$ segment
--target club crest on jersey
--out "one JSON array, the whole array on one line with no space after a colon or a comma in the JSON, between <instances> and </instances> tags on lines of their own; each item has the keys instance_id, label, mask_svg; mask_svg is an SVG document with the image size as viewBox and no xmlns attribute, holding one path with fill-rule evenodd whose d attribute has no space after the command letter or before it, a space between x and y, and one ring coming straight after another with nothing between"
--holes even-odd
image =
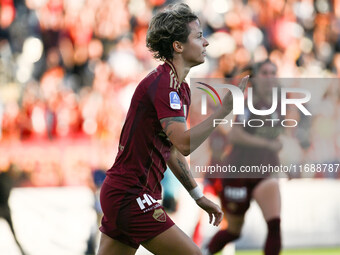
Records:
<instances>
[{"instance_id":1,"label":"club crest on jersey","mask_svg":"<svg viewBox=\"0 0 340 255\"><path fill-rule=\"evenodd\" d=\"M161 209L156 209L153 214L153 218L158 221L161 222L165 222L166 220L166 216L165 212Z\"/></svg>"},{"instance_id":2,"label":"club crest on jersey","mask_svg":"<svg viewBox=\"0 0 340 255\"><path fill-rule=\"evenodd\" d=\"M177 92L173 91L169 93L170 101L170 106L172 109L179 110L181 109L181 104L179 94L178 96Z\"/></svg>"}]
</instances>

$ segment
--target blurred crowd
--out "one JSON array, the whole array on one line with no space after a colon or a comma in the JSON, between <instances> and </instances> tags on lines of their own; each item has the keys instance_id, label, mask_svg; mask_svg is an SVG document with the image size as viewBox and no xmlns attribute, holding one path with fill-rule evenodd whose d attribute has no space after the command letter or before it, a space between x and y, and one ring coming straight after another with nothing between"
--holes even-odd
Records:
<instances>
[{"instance_id":1,"label":"blurred crowd","mask_svg":"<svg viewBox=\"0 0 340 255\"><path fill-rule=\"evenodd\" d=\"M67 173L85 171L90 176L93 169L107 169L113 162L121 128L134 90L139 81L158 64L144 45L149 21L154 13L165 6L177 2L168 0L80 0L76 1L56 0L0 0L0 168L4 169L11 163L18 165L27 173L30 185L56 185L87 184L88 177L73 175L67 183ZM187 4L199 15L205 36L211 45L207 48L208 59L195 77L232 77L249 64L269 58L277 64L279 77L299 77L340 78L340 0L242 0L186 0ZM340 144L339 128L340 100L340 87L337 83L321 89L324 107L311 129L321 144L325 137L334 144L334 158L339 158ZM39 143L44 146L36 156L26 152L34 150ZM65 148L65 140L73 157L63 150L55 157L55 151ZM308 148L313 146L313 139L309 139ZM69 157L68 164L63 163Z\"/></svg>"}]
</instances>

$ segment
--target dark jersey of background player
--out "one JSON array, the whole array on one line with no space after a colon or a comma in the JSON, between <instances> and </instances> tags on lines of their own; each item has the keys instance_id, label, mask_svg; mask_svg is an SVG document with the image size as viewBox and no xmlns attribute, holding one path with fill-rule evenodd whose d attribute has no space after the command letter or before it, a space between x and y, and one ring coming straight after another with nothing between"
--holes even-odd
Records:
<instances>
[{"instance_id":1,"label":"dark jersey of background player","mask_svg":"<svg viewBox=\"0 0 340 255\"><path fill-rule=\"evenodd\" d=\"M245 123L244 131L250 135L263 138L269 140L275 140L282 131L281 121L283 120L282 115L280 115L281 111L280 102L274 112L269 115L257 115L253 113L245 105L245 110L243 115L238 115L235 120L236 125L244 125L241 123ZM238 144L234 144L230 153L223 163L226 165L236 166L239 170L241 166L246 167L266 165L277 166L279 163L278 151L274 151L268 148L264 147L249 146L246 144ZM227 175L230 177L243 178L259 178L268 177L269 173L255 172L248 172L243 175L239 171L233 176ZM272 105L260 100L254 104L254 109L269 109ZM231 178L228 178L224 181L235 181ZM274 119L276 120L273 122L267 120ZM263 126L259 127L258 126L263 124Z\"/></svg>"},{"instance_id":2,"label":"dark jersey of background player","mask_svg":"<svg viewBox=\"0 0 340 255\"><path fill-rule=\"evenodd\" d=\"M248 209L252 198L252 192L257 185L266 178L270 178L270 172L257 172L236 172L234 176L230 176L234 173L229 174L227 178L220 179L222 189L220 193L221 203L224 210L231 214L237 214L243 216ZM234 144L230 153L222 163L222 165L228 165L235 166L239 171L241 167L267 166L269 165L273 167L278 166L280 163L278 152L265 147L250 147L246 145L238 144ZM272 114L263 116L251 113L249 109L245 106L245 115L237 115L235 122L243 123L244 120L247 123L252 120L263 120L264 125L261 127L252 127L246 124L246 126L242 129L249 134L255 136L270 140L276 140L281 131L280 121L270 122L264 119L278 119L282 120L280 107L278 107ZM255 109L269 109L270 107L267 102L259 101L254 106Z\"/></svg>"},{"instance_id":3,"label":"dark jersey of background player","mask_svg":"<svg viewBox=\"0 0 340 255\"><path fill-rule=\"evenodd\" d=\"M161 199L161 187L160 182L163 178L163 174L166 169L166 163L170 154L171 143L165 134L159 120L168 117L187 117L190 101L190 89L186 82L179 83L174 66L168 60L162 65L160 65L145 78L139 84L133 96L131 103L121 135L119 143L119 150L114 164L107 174L108 178L107 182L116 187L122 189L129 191L129 187L133 187L129 192L140 192L140 190L144 190L154 198Z\"/></svg>"},{"instance_id":4,"label":"dark jersey of background player","mask_svg":"<svg viewBox=\"0 0 340 255\"><path fill-rule=\"evenodd\" d=\"M281 205L278 181L266 174L252 172L243 174L238 172L234 175L228 174L228 178L220 180L221 185L217 185L221 189L219 193L221 201L228 223L227 229L221 230L213 237L208 246L209 252L213 254L219 251L228 243L239 238L240 236L245 214L249 207L251 199L255 199L261 209L268 226L268 231L264 251L265 255L278 255L281 248L280 221L280 209ZM267 119L273 119L282 120L280 113L280 107L279 107L269 116L261 116L251 113L249 109L245 108L245 114L237 117L235 121L239 123L244 121L247 125L233 125L230 135L230 140L233 145L233 149L226 159L221 164L236 166L239 171L241 167L247 167L265 165L277 166L279 163L278 151L282 148L282 143L277 139L282 130L280 121L275 121L273 125L271 121L264 121ZM270 109L272 101L272 87L276 84L273 79L276 75L276 65L269 60L266 60L257 64L255 68L255 73L256 77L265 78L253 80L254 99L254 108L259 110ZM248 125L249 121L255 119L263 121L264 125L261 127L252 127ZM252 123L252 125L258 125L258 121Z\"/></svg>"}]
</instances>

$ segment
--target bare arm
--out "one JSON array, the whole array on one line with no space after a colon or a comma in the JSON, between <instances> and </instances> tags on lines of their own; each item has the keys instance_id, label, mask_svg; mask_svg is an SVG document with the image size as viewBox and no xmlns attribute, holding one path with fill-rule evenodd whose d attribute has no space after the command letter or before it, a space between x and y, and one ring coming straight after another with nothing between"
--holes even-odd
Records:
<instances>
[{"instance_id":1,"label":"bare arm","mask_svg":"<svg viewBox=\"0 0 340 255\"><path fill-rule=\"evenodd\" d=\"M165 118L161 120L161 124L164 131L172 143L177 149L183 155L187 156L204 142L214 129L213 122L214 119L222 119L226 116L232 111L233 103L231 92L229 91L223 99L222 105L211 115L205 120L199 124L189 130L187 129L186 122L184 117L175 117ZM247 76L242 79L242 80L239 86L242 91L244 91L246 85L249 77Z\"/></svg>"},{"instance_id":2,"label":"bare arm","mask_svg":"<svg viewBox=\"0 0 340 255\"><path fill-rule=\"evenodd\" d=\"M169 161L168 159L167 164L176 177L181 183L188 192L197 186L197 184L195 180L192 175L187 162L184 156L173 146L172 145Z\"/></svg>"},{"instance_id":3,"label":"bare arm","mask_svg":"<svg viewBox=\"0 0 340 255\"><path fill-rule=\"evenodd\" d=\"M167 164L176 177L182 184L188 192L197 187L197 184L191 173L187 162L184 156L172 145L169 161L168 159ZM219 225L223 218L223 213L220 207L208 199L204 196L196 201L196 203L209 214L210 222L211 224L214 219L213 225Z\"/></svg>"}]
</instances>

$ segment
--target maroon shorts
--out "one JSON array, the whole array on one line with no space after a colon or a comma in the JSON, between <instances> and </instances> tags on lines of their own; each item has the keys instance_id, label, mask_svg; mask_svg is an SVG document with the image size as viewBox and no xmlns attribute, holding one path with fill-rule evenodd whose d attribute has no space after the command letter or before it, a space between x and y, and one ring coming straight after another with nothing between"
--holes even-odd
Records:
<instances>
[{"instance_id":1,"label":"maroon shorts","mask_svg":"<svg viewBox=\"0 0 340 255\"><path fill-rule=\"evenodd\" d=\"M263 178L259 179L251 178L252 179L241 178L239 179L223 179L222 184L223 188L220 194L220 197L222 204L223 209L227 212L234 215L244 215L250 206L250 202L252 198L252 193L255 188L260 182L264 180Z\"/></svg>"},{"instance_id":2,"label":"maroon shorts","mask_svg":"<svg viewBox=\"0 0 340 255\"><path fill-rule=\"evenodd\" d=\"M170 228L174 223L166 213L163 207L148 194L142 191L139 195L128 193L125 191L117 189L104 182L100 194L100 199L103 215L100 231L110 237L136 249L137 249L142 242L150 239Z\"/></svg>"}]
</instances>

